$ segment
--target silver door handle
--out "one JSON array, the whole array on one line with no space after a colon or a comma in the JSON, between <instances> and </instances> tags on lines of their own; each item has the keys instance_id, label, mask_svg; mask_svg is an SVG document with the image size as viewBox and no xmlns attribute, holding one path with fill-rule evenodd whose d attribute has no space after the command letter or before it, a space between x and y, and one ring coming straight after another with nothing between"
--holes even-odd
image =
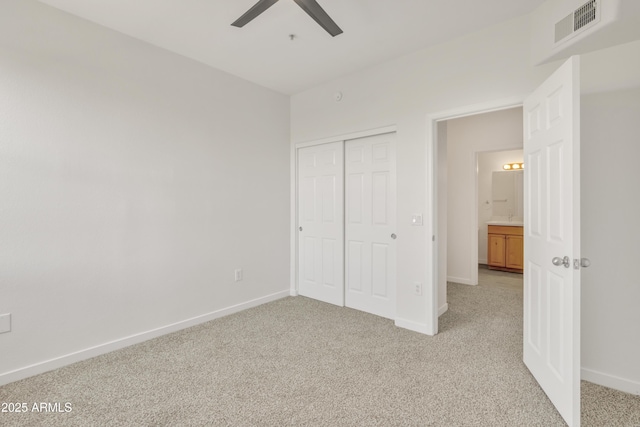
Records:
<instances>
[{"instance_id":1,"label":"silver door handle","mask_svg":"<svg viewBox=\"0 0 640 427\"><path fill-rule=\"evenodd\" d=\"M391 233L391 238L395 240L397 237L397 236L394 232L392 235Z\"/></svg>"},{"instance_id":2,"label":"silver door handle","mask_svg":"<svg viewBox=\"0 0 640 427\"><path fill-rule=\"evenodd\" d=\"M303 229L300 225L299 230L299 231L303 231Z\"/></svg>"},{"instance_id":3,"label":"silver door handle","mask_svg":"<svg viewBox=\"0 0 640 427\"><path fill-rule=\"evenodd\" d=\"M562 266L562 264L565 268L569 268L571 263L570 262L570 258L567 256L566 256L562 258L558 257L554 257L552 260L552 263L556 266Z\"/></svg>"}]
</instances>

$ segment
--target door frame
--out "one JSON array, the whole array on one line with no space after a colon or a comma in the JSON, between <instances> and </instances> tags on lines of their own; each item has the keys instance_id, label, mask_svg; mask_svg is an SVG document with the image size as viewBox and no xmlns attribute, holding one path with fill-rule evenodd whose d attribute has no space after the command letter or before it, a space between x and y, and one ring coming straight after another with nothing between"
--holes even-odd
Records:
<instances>
[{"instance_id":1,"label":"door frame","mask_svg":"<svg viewBox=\"0 0 640 427\"><path fill-rule=\"evenodd\" d=\"M446 229L443 235L438 235L440 219L438 215L440 204L438 188L438 144L439 140L438 129L438 123L453 119L504 110L523 106L526 95L515 97L464 106L426 115L426 145L425 150L427 170L426 203L426 210L431 216L432 220L424 222L427 227L426 258L425 263L427 271L432 271L431 279L424 291L425 295L431 295L432 306L427 311L427 329L430 335L438 334L438 317L446 311L447 304L445 295L445 301L441 308L439 303L440 293L440 284L443 283L446 290L446 269L442 272L438 267L440 261L447 259L446 248ZM472 232L476 234L471 240L476 242L476 249L472 248L477 264L477 209L473 209L475 217L472 224L476 225ZM477 176L476 178L475 196L477 200ZM477 160L477 154L474 152L473 160Z\"/></svg>"},{"instance_id":2,"label":"door frame","mask_svg":"<svg viewBox=\"0 0 640 427\"><path fill-rule=\"evenodd\" d=\"M302 148L336 142L346 142L348 140L397 132L397 125L387 126L349 133L335 136L312 140L296 142L291 144L290 159L290 246L290 287L289 291L291 296L298 296L298 249L298 204L298 150Z\"/></svg>"}]
</instances>

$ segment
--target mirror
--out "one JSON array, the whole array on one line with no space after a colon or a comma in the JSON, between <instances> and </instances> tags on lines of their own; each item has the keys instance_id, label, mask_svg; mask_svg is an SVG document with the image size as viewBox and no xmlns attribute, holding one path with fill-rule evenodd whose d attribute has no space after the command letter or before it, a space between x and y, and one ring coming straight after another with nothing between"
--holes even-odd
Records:
<instances>
[{"instance_id":1,"label":"mirror","mask_svg":"<svg viewBox=\"0 0 640 427\"><path fill-rule=\"evenodd\" d=\"M492 216L496 219L507 219L511 216L514 220L522 220L524 214L523 201L524 179L524 171L519 170L517 171L494 171L492 174Z\"/></svg>"}]
</instances>

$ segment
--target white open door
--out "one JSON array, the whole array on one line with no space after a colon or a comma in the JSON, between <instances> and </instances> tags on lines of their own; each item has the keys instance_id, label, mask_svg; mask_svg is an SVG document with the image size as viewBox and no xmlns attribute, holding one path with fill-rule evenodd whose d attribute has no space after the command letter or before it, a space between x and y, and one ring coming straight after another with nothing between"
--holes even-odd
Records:
<instances>
[{"instance_id":1,"label":"white open door","mask_svg":"<svg viewBox=\"0 0 640 427\"><path fill-rule=\"evenodd\" d=\"M344 307L344 164L343 141L298 149L298 261L298 291L301 295Z\"/></svg>"},{"instance_id":2,"label":"white open door","mask_svg":"<svg viewBox=\"0 0 640 427\"><path fill-rule=\"evenodd\" d=\"M579 166L580 146L579 126L580 108L579 57L571 57L524 102L525 213L524 323L523 350L524 362L570 427L580 426L580 170Z\"/></svg>"}]
</instances>

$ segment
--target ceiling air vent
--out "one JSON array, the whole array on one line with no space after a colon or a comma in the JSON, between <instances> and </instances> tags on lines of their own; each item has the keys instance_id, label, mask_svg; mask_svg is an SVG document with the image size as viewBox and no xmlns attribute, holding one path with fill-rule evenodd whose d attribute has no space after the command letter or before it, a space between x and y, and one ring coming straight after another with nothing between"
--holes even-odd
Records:
<instances>
[{"instance_id":1,"label":"ceiling air vent","mask_svg":"<svg viewBox=\"0 0 640 427\"><path fill-rule=\"evenodd\" d=\"M599 16L599 0L591 0L586 3L555 24L555 43L565 40L579 32L590 24L598 20Z\"/></svg>"}]
</instances>

